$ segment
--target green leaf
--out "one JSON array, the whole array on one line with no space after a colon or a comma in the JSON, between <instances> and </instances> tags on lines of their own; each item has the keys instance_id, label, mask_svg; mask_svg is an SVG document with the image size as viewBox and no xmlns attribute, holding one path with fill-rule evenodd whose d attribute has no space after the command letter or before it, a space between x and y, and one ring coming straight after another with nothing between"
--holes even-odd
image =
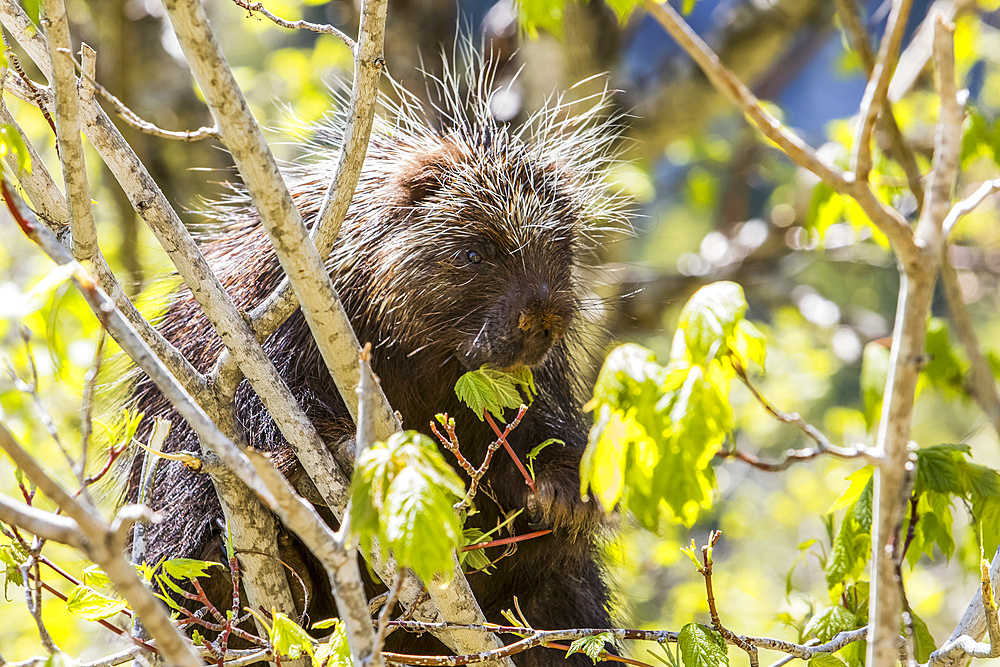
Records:
<instances>
[{"instance_id":1,"label":"green leaf","mask_svg":"<svg viewBox=\"0 0 1000 667\"><path fill-rule=\"evenodd\" d=\"M304 629L282 612L274 612L273 617L273 624L269 632L272 649L283 657L295 660L307 654L311 656L315 655L314 639Z\"/></svg>"},{"instance_id":2,"label":"green leaf","mask_svg":"<svg viewBox=\"0 0 1000 667\"><path fill-rule=\"evenodd\" d=\"M672 360L690 359L693 363L702 364L722 356L728 352L738 325L744 318L747 304L742 287L735 283L727 281L721 281L701 287L689 300L681 311L671 356Z\"/></svg>"},{"instance_id":3,"label":"green leaf","mask_svg":"<svg viewBox=\"0 0 1000 667\"><path fill-rule=\"evenodd\" d=\"M106 573L100 567L95 564L87 567L82 571L82 578L84 585L93 588L111 588L111 582Z\"/></svg>"},{"instance_id":4,"label":"green leaf","mask_svg":"<svg viewBox=\"0 0 1000 667\"><path fill-rule=\"evenodd\" d=\"M932 386L948 395L966 396L966 377L969 367L969 361L951 342L946 321L941 318L930 318L927 328L925 349L929 360L921 370L922 376L928 380Z\"/></svg>"},{"instance_id":5,"label":"green leaf","mask_svg":"<svg viewBox=\"0 0 1000 667\"><path fill-rule=\"evenodd\" d=\"M869 431L873 430L879 422L882 406L882 402L889 364L889 349L879 343L871 342L864 347L860 377L866 425Z\"/></svg>"},{"instance_id":6,"label":"green leaf","mask_svg":"<svg viewBox=\"0 0 1000 667\"><path fill-rule=\"evenodd\" d=\"M71 592L66 601L67 610L73 614L86 620L93 621L105 619L114 615L126 608L127 604L124 600L108 597L85 586L80 585L75 587Z\"/></svg>"},{"instance_id":7,"label":"green leaf","mask_svg":"<svg viewBox=\"0 0 1000 667\"><path fill-rule=\"evenodd\" d=\"M12 584L19 586L24 586L23 577L20 567L27 557L27 556L18 544L11 544L0 547L0 562L4 563L5 567L5 592L7 585Z\"/></svg>"},{"instance_id":8,"label":"green leaf","mask_svg":"<svg viewBox=\"0 0 1000 667\"><path fill-rule=\"evenodd\" d=\"M964 456L969 454L970 448L966 445L938 445L919 449L916 453L917 465L913 493L918 496L929 491L959 495L964 495L967 491L959 467L965 460Z\"/></svg>"},{"instance_id":9,"label":"green leaf","mask_svg":"<svg viewBox=\"0 0 1000 667\"><path fill-rule=\"evenodd\" d=\"M194 579L210 575L207 571L209 567L222 567L221 563L185 558L176 558L163 561L161 565L162 572L168 576L180 580Z\"/></svg>"},{"instance_id":10,"label":"green leaf","mask_svg":"<svg viewBox=\"0 0 1000 667\"><path fill-rule=\"evenodd\" d=\"M937 646L925 622L916 615L912 610L908 610L913 630L915 649L915 657L918 663L926 663L931 653L936 650Z\"/></svg>"},{"instance_id":11,"label":"green leaf","mask_svg":"<svg viewBox=\"0 0 1000 667\"><path fill-rule=\"evenodd\" d=\"M385 500L384 510L381 514L381 525L386 544L393 552L399 564L410 567L421 579L428 581L437 573L450 573L452 569L452 553L460 545L461 526L452 506L456 499L434 490L427 476L409 466L399 472L391 484Z\"/></svg>"},{"instance_id":12,"label":"green leaf","mask_svg":"<svg viewBox=\"0 0 1000 667\"><path fill-rule=\"evenodd\" d=\"M346 627L340 619L333 619L333 632L326 641L317 645L314 657L314 664L323 665L323 667L352 667L352 661L346 634Z\"/></svg>"},{"instance_id":13,"label":"green leaf","mask_svg":"<svg viewBox=\"0 0 1000 667\"><path fill-rule=\"evenodd\" d=\"M452 553L460 544L462 526L452 506L465 495L465 488L455 472L444 460L435 443L426 436L415 431L395 433L385 442L375 443L362 454L352 479L351 494L351 527L362 543L369 545L376 539L383 548L392 550L400 567L411 567L417 575L427 580L437 573L450 573L452 569Z\"/></svg>"},{"instance_id":14,"label":"green leaf","mask_svg":"<svg viewBox=\"0 0 1000 667\"><path fill-rule=\"evenodd\" d=\"M680 630L678 640L684 667L717 667L721 665L728 666L728 652L725 640L717 631L695 623L689 623Z\"/></svg>"},{"instance_id":15,"label":"green leaf","mask_svg":"<svg viewBox=\"0 0 1000 667\"><path fill-rule=\"evenodd\" d=\"M482 421L484 413L488 411L498 418L502 418L504 408L519 408L523 401L517 387L525 387L529 396L534 390L534 384L530 376L518 375L482 366L479 370L464 373L455 384L455 392L461 402L465 403Z\"/></svg>"},{"instance_id":16,"label":"green leaf","mask_svg":"<svg viewBox=\"0 0 1000 667\"><path fill-rule=\"evenodd\" d=\"M766 358L766 340L763 333L750 321L745 319L738 322L732 352L740 361L745 368L755 368L758 372L763 372Z\"/></svg>"},{"instance_id":17,"label":"green leaf","mask_svg":"<svg viewBox=\"0 0 1000 667\"><path fill-rule=\"evenodd\" d=\"M0 157L12 153L17 157L18 173L31 173L31 158L26 145L22 136L15 126L8 124L0 124Z\"/></svg>"},{"instance_id":18,"label":"green leaf","mask_svg":"<svg viewBox=\"0 0 1000 667\"><path fill-rule=\"evenodd\" d=\"M846 664L842 660L831 654L822 653L815 655L808 660L808 667L846 667Z\"/></svg>"},{"instance_id":19,"label":"green leaf","mask_svg":"<svg viewBox=\"0 0 1000 667\"><path fill-rule=\"evenodd\" d=\"M596 664L604 650L607 643L613 642L613 635L609 632L604 632L590 637L582 637L572 642L565 655L566 658L575 653L581 653L587 655Z\"/></svg>"},{"instance_id":20,"label":"green leaf","mask_svg":"<svg viewBox=\"0 0 1000 667\"><path fill-rule=\"evenodd\" d=\"M826 642L830 640L840 632L856 629L858 627L857 617L844 607L838 605L828 607L815 614L807 624L804 632L807 637L815 637L821 642Z\"/></svg>"},{"instance_id":21,"label":"green leaf","mask_svg":"<svg viewBox=\"0 0 1000 667\"><path fill-rule=\"evenodd\" d=\"M852 475L859 487L863 479L864 485L845 515L838 532L834 538L826 565L826 578L828 587L832 592L839 586L845 585L848 581L859 577L870 556L870 540L873 488L870 470L867 475L862 474L867 468Z\"/></svg>"},{"instance_id":22,"label":"green leaf","mask_svg":"<svg viewBox=\"0 0 1000 667\"><path fill-rule=\"evenodd\" d=\"M849 482L849 487L833 504L827 512L831 513L838 510L853 506L868 485L872 477L874 470L872 466L867 466L852 473L846 478Z\"/></svg>"}]
</instances>

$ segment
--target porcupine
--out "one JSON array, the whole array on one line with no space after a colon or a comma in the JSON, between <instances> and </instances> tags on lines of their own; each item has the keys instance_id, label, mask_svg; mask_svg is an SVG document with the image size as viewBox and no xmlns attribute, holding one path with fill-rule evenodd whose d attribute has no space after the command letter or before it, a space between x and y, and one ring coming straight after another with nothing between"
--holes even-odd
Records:
<instances>
[{"instance_id":1,"label":"porcupine","mask_svg":"<svg viewBox=\"0 0 1000 667\"><path fill-rule=\"evenodd\" d=\"M495 434L455 398L454 385L461 374L485 364L500 368L532 367L538 394L508 441L522 460L533 447L553 437L564 442L543 448L534 462L537 499L509 457L494 456L467 524L489 531L514 510L525 509L507 530L518 534L549 527L553 533L522 542L489 573L471 573L468 579L488 620L499 623L516 596L525 618L536 628L610 627L609 596L598 554L603 518L594 501L580 498L579 464L588 433L581 405L583 372L572 350L578 345L584 295L578 270L600 231L620 227L627 213L621 199L608 192L604 178L613 159L614 124L606 119L606 93L569 105L555 99L518 129L495 120L491 112L495 65L475 59L466 73L428 79L438 98L435 121L422 104L397 87L398 102L381 99L389 118L377 120L360 180L328 266L359 340L374 343L373 366L391 403L409 427L427 432L435 413L446 412L455 419L463 453L472 462L481 461ZM169 507L170 520L148 527L146 562L180 556L221 560L220 507L208 476L195 474L175 462L163 461L147 502L154 509ZM283 276L251 201L242 189L234 186L232 195L210 207L216 225L202 250L239 307L249 310L277 286ZM354 427L299 310L263 346L330 447L352 437ZM304 157L284 170L293 198L307 224L315 221L334 165L344 123L343 115L331 114L308 136ZM158 328L204 372L214 364L223 346L185 287L175 295ZM236 394L236 414L251 447L275 454L292 481L303 474L260 400L244 380ZM198 450L197 438L148 381L138 381L132 393L136 407L150 417L174 417L165 451ZM396 631L386 644L391 650L439 653L424 639ZM565 663L560 652L537 647L513 658L521 666ZM316 585L309 613L314 620L333 615L335 607ZM134 500L140 459L132 462L126 498ZM570 662L592 664L579 653Z\"/></svg>"}]
</instances>

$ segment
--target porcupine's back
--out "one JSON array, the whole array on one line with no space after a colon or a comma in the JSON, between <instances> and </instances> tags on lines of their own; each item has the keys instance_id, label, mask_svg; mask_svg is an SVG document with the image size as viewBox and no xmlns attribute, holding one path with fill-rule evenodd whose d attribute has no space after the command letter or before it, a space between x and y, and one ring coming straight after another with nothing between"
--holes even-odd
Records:
<instances>
[{"instance_id":1,"label":"porcupine's back","mask_svg":"<svg viewBox=\"0 0 1000 667\"><path fill-rule=\"evenodd\" d=\"M401 412L407 427L427 431L427 421L438 411L457 417L464 450L474 460L493 436L456 401L452 388L461 373L485 363L506 368L525 364L534 368L541 394L520 431L526 439L569 425L579 431L579 375L568 352L580 319L582 291L577 270L596 233L623 224L623 203L606 192L604 180L614 137L603 124L605 95L565 106L557 101L516 129L494 120L490 112L493 65L475 62L466 73L431 82L438 92L437 123L405 91L397 90L401 103L384 102L389 119L377 119L361 178L328 266L360 340L374 343L375 369L394 408ZM216 224L203 243L204 252L239 308L249 311L278 285L282 275L252 203L241 188L234 188L230 196L210 207ZM159 466L149 503L155 509L169 508L169 520L149 528L147 562L180 555L206 557L218 553L218 542L209 543L221 512L209 479L165 460ZM298 311L264 345L280 372L331 447L354 428ZM335 165L345 118L333 113L310 133L303 158L284 171L289 187L307 225L316 219ZM186 288L180 289L157 326L203 372L210 372L223 346ZM251 447L286 455L288 447L246 381L238 391L236 413ZM165 450L198 449L197 438L145 377L135 384L133 399L147 419L165 415L175 423ZM523 492L523 481L510 481L500 463L487 479L487 493L513 499ZM126 498L134 501L141 456L131 466ZM503 513L499 502L479 518L487 524ZM496 487L516 483L517 494Z\"/></svg>"}]
</instances>

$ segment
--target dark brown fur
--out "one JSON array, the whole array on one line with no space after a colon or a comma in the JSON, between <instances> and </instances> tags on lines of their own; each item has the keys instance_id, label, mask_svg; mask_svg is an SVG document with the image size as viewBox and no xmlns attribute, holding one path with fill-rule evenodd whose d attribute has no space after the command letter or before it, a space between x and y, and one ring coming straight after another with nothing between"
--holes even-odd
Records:
<instances>
[{"instance_id":1,"label":"dark brown fur","mask_svg":"<svg viewBox=\"0 0 1000 667\"><path fill-rule=\"evenodd\" d=\"M490 573L470 573L470 583L489 621L504 622L501 612L514 606L515 595L527 620L537 628L610 627L609 596L599 562L600 514L594 503L580 500L579 461L586 443L587 419L581 411L581 374L571 353L579 327L581 300L577 269L594 216L619 217L620 205L603 193L598 168L603 164L594 154L574 156L571 149L606 154L604 134L568 134L555 111L528 137L493 122L481 108L444 131L429 130L406 106L396 134L375 136L359 187L330 264L332 277L360 340L374 344L373 364L391 405L402 414L406 427L425 431L436 412L454 416L464 455L473 462L481 461L493 432L456 399L453 387L461 374L486 362L497 367L532 366L539 394L509 441L522 460L533 447L552 437L566 442L545 448L534 463L540 497L529 503L527 484L507 456L495 456L468 523L485 531L493 528L506 514L529 506L512 525L516 534L551 526L553 534L521 543ZM220 508L209 478L166 461L160 467L150 503L154 509L171 506L170 519L150 528L148 562L180 555L221 559ZM203 249L240 308L249 310L277 285L282 275L251 204L238 194L214 212L223 227ZM352 437L354 427L299 311L264 344L282 376L331 448ZM190 295L183 290L170 305L160 329L204 371L211 369L222 346ZM250 446L288 458L288 445L246 381L236 395L236 413ZM289 170L290 185L307 224L315 218L331 168L329 138L315 150L320 157ZM139 381L133 396L147 418L174 413L150 383ZM514 658L521 666L563 663L562 652L537 648ZM176 419L166 450L198 449L197 437ZM439 650L404 632L391 635L389 648L406 651ZM321 578L313 587L312 620L333 614ZM289 556L311 569L296 542L283 537ZM582 666L591 662L579 654L569 660ZM286 470L293 478L302 473L291 464ZM488 554L496 559L504 549L492 548Z\"/></svg>"}]
</instances>

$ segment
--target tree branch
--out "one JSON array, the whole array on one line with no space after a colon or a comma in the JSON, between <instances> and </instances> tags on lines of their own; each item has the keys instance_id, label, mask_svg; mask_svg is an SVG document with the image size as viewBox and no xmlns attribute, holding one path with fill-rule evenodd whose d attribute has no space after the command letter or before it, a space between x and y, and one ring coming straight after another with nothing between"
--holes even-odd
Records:
<instances>
[{"instance_id":1,"label":"tree branch","mask_svg":"<svg viewBox=\"0 0 1000 667\"><path fill-rule=\"evenodd\" d=\"M829 162L763 108L750 90L728 69L669 4L657 4L654 0L644 0L647 8L653 16L689 55L693 58L709 79L731 102L735 104L761 133L776 144L795 164L812 172L838 192L854 197L876 227L884 233L907 262L917 260L912 251L912 231L902 215L878 199L866 182L858 181Z\"/></svg>"},{"instance_id":2,"label":"tree branch","mask_svg":"<svg viewBox=\"0 0 1000 667\"><path fill-rule=\"evenodd\" d=\"M884 107L890 82L898 60L904 30L913 0L892 0L892 6L881 42L878 58L872 70L860 107L855 134L855 141L851 159L851 167L858 182L867 182L872 165L871 146L871 136L877 117Z\"/></svg>"}]
</instances>

